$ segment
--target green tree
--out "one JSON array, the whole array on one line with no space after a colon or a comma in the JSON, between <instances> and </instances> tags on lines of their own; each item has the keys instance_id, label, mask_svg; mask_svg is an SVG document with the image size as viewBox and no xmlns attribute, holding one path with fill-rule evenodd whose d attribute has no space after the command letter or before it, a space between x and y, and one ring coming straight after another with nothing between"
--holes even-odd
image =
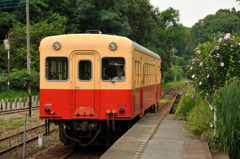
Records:
<instances>
[{"instance_id":1,"label":"green tree","mask_svg":"<svg viewBox=\"0 0 240 159\"><path fill-rule=\"evenodd\" d=\"M189 56L191 56L198 43L203 43L209 40L213 33L223 32L226 33L232 33L232 31L237 30L240 25L240 19L234 14L228 10L222 10L222 9L218 11L217 10L216 14L207 16L203 19L199 20L191 29L190 32L190 36L186 47L186 51Z\"/></svg>"},{"instance_id":2,"label":"green tree","mask_svg":"<svg viewBox=\"0 0 240 159\"><path fill-rule=\"evenodd\" d=\"M38 48L40 40L44 37L51 35L55 35L69 33L81 33L89 29L97 29L106 34L108 33L117 35L126 36L140 44L157 53L162 57L163 63L162 71L166 71L171 65L172 61L171 52L170 52L173 46L178 50L181 43L186 41L185 28L179 24L179 11L172 8L170 8L160 13L159 8L155 8L150 4L149 0L125 0L121 1L113 0L91 0L87 1L81 0L58 0L54 1L50 0L32 0L30 3L30 22L31 50L31 64L38 72L39 68L39 55ZM26 43L25 39L26 35L26 29L25 25L26 21L25 16L25 7L15 9L8 9L4 12L0 12L5 17L0 23L3 35L4 36L11 29L11 68L17 68L21 69L26 67ZM5 62L0 63L0 67L2 70L6 70L7 62L7 56L0 56L0 60ZM7 53L1 46L0 51L2 53ZM7 21L9 25L5 25L5 21Z\"/></svg>"},{"instance_id":3,"label":"green tree","mask_svg":"<svg viewBox=\"0 0 240 159\"><path fill-rule=\"evenodd\" d=\"M39 52L38 48L40 44L41 39L47 36L63 34L67 33L66 32L67 17L61 16L60 15L55 13L50 16L46 18L46 20L36 23L35 23L30 26L31 44L31 50L30 48L31 56L31 67L33 68L37 71L39 71ZM23 24L19 24L19 25L15 31L11 36L11 64L10 68L13 69L23 69L27 67L26 58L27 57L26 42L25 38L26 36L26 26ZM5 62L0 64L1 69L2 68L6 68L7 64L7 56L3 56ZM7 52L6 50L2 52Z\"/></svg>"},{"instance_id":4,"label":"green tree","mask_svg":"<svg viewBox=\"0 0 240 159\"><path fill-rule=\"evenodd\" d=\"M82 32L86 31L84 30L95 29L100 30L104 33L108 33L120 35L127 36L131 33L131 28L128 22L128 18L125 14L128 8L128 5L127 0L119 1L113 0L115 1L109 0L91 0L87 1L83 0L77 0L76 3L76 8L74 12L75 20L78 25L78 29Z\"/></svg>"}]
</instances>

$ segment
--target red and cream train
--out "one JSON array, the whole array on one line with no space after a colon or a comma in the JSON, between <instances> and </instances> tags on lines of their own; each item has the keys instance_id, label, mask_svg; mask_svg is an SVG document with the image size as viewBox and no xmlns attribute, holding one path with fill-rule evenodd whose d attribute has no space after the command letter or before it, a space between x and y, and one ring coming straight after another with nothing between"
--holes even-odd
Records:
<instances>
[{"instance_id":1,"label":"red and cream train","mask_svg":"<svg viewBox=\"0 0 240 159\"><path fill-rule=\"evenodd\" d=\"M160 99L161 93L161 61L160 56L125 37L100 34L73 34L71 35L63 35L47 37L42 40L39 48L40 52L40 119L45 119L52 120L55 124L59 125L60 139L64 144L73 143L78 143L81 145L109 143L116 136L120 134L131 125L135 119L143 116L147 111L157 109L157 104Z\"/></svg>"}]
</instances>

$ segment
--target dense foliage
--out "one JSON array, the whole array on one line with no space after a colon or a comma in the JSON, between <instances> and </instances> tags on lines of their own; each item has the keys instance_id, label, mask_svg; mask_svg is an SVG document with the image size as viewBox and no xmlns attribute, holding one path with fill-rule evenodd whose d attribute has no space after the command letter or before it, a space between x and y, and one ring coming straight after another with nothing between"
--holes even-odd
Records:
<instances>
[{"instance_id":1,"label":"dense foliage","mask_svg":"<svg viewBox=\"0 0 240 159\"><path fill-rule=\"evenodd\" d=\"M14 91L21 90L26 90L28 87L29 86L33 87L33 91L38 91L39 85L39 73L34 70L31 71L31 73L30 75L26 69L19 70L15 69L13 69L10 76L10 90ZM8 81L8 77L7 73L2 73L0 77L0 92L6 92L8 89L8 84L7 86Z\"/></svg>"},{"instance_id":2,"label":"dense foliage","mask_svg":"<svg viewBox=\"0 0 240 159\"><path fill-rule=\"evenodd\" d=\"M213 120L213 113L210 109L208 105L207 101L202 100L202 97L193 86L189 83L187 83L186 86L186 88L176 110L176 114L175 112L177 118L186 119L184 120L188 121L187 128L188 126L189 130L198 135L200 135L209 131L209 128L210 124Z\"/></svg>"},{"instance_id":3,"label":"dense foliage","mask_svg":"<svg viewBox=\"0 0 240 159\"><path fill-rule=\"evenodd\" d=\"M200 104L197 99L195 102L196 96L201 96L201 103L207 101L206 105L208 105L208 101L215 109L217 118L216 122L217 138L217 142L221 143L225 151L233 158L239 158L239 151L240 147L239 143L240 137L239 131L240 133L239 124L240 120L239 115L239 106L240 102L239 95L240 62L240 33L238 32L232 34L228 33L220 33L213 34L210 40L204 43L200 43L195 50L194 56L187 67L187 71L188 77L191 80L186 83L191 83L195 91L183 98L183 105L187 105L188 102L192 95L193 104L197 101L198 104ZM187 119L191 121L195 118L200 114L201 110L197 110L192 116L187 113ZM202 118L199 118L194 124L195 127L201 127L202 123L198 122ZM201 104L201 109L206 111L202 113L207 115L208 108ZM181 111L186 110L180 107L177 113L181 115ZM202 119L207 119L207 116ZM195 110L193 108L189 110ZM219 97L219 92L221 93Z\"/></svg>"},{"instance_id":4,"label":"dense foliage","mask_svg":"<svg viewBox=\"0 0 240 159\"><path fill-rule=\"evenodd\" d=\"M188 77L192 80L194 85L203 95L203 96L208 95L212 95L215 91L224 86L225 82L236 76L240 77L240 35L235 33L232 36L229 32L228 34L218 33L212 37L212 40L205 43L199 45L195 50L195 54L187 68L188 73Z\"/></svg>"},{"instance_id":5,"label":"dense foliage","mask_svg":"<svg viewBox=\"0 0 240 159\"><path fill-rule=\"evenodd\" d=\"M221 9L214 14L206 16L204 19L200 19L196 24L194 24L190 30L190 32L185 50L186 51L184 56L189 57L191 57L194 49L198 46L199 43L203 43L209 41L210 38L213 33L222 32L227 33L231 33L239 28L240 24L239 12L236 12L234 8L231 10Z\"/></svg>"},{"instance_id":6,"label":"dense foliage","mask_svg":"<svg viewBox=\"0 0 240 159\"><path fill-rule=\"evenodd\" d=\"M219 138L220 142L223 146L225 150L228 154L230 154L231 159L239 159L240 157L240 105L240 82L237 78L224 87L222 91L218 101L216 105L217 111L217 121L216 125L217 135Z\"/></svg>"},{"instance_id":7,"label":"dense foliage","mask_svg":"<svg viewBox=\"0 0 240 159\"><path fill-rule=\"evenodd\" d=\"M39 54L38 47L41 39L47 36L53 35L75 33L83 33L87 30L92 29L97 29L106 34L114 34L128 37L133 40L157 53L162 57L163 63L162 71L167 71L169 67L171 67L172 60L170 52L173 46L173 43L186 41L186 28L179 23L179 11L171 8L161 12L150 4L149 0L126 0L120 1L104 0L91 0L87 1L81 0L76 0L72 1L68 0L58 0L54 1L48 0L34 0L30 2L30 16L31 56L31 67L38 71L39 71ZM0 26L1 30L0 39L4 39L6 34L10 31L11 55L11 69L22 69L26 68L26 44L25 7L20 7L18 8L8 8L0 10ZM0 60L3 61L0 65L0 70L7 70L7 56L0 56ZM0 51L1 55L6 55L6 50L1 46ZM0 2L4 7L4 2Z\"/></svg>"}]
</instances>

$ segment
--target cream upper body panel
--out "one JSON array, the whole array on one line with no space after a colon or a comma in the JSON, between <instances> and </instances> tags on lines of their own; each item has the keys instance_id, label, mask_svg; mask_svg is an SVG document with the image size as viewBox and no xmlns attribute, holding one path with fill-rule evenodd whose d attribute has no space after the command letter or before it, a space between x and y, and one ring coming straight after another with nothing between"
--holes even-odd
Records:
<instances>
[{"instance_id":1,"label":"cream upper body panel","mask_svg":"<svg viewBox=\"0 0 240 159\"><path fill-rule=\"evenodd\" d=\"M89 82L94 82L94 88L88 88L88 82L82 82L82 88L85 89L131 89L132 73L131 74L132 62L132 51L133 49L131 40L124 37L107 35L95 34L74 34L70 35L64 35L47 37L42 40L39 47L40 53L40 89L74 89L74 81L76 81L76 76L74 75L74 71L73 67L78 66L74 59L76 56L87 55L93 55L95 59L94 66L95 71L94 75L94 80L89 81ZM125 60L125 73L126 79L122 82L117 82L103 81L101 78L101 70L102 64L101 62L103 57L123 57ZM46 79L45 73L46 59L48 57L68 57L68 79L63 81L50 81ZM114 41L117 45L117 49L113 51L109 49L109 44ZM61 48L58 51L53 48L53 42L58 42L61 44Z\"/></svg>"}]
</instances>

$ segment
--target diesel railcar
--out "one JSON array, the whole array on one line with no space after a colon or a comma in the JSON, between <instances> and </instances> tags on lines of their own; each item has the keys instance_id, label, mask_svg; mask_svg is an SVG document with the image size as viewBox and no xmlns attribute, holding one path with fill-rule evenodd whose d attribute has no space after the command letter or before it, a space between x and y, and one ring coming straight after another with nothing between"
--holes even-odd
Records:
<instances>
[{"instance_id":1,"label":"diesel railcar","mask_svg":"<svg viewBox=\"0 0 240 159\"><path fill-rule=\"evenodd\" d=\"M59 126L59 135L60 139L64 144L77 143L83 146L90 144L105 144L109 143L131 125L135 119L140 118L147 112L156 110L161 94L161 60L160 56L144 47L125 37L101 34L72 34L68 35L60 35L47 37L42 40L39 47L40 53L40 119L50 120Z\"/></svg>"}]
</instances>

